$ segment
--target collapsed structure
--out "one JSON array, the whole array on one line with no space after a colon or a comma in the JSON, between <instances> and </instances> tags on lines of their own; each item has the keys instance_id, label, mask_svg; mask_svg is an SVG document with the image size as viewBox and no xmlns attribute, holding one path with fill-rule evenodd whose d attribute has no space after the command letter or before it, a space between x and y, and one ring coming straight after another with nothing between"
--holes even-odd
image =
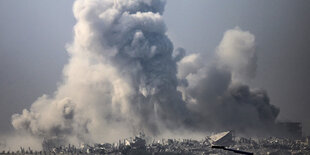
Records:
<instances>
[{"instance_id":1,"label":"collapsed structure","mask_svg":"<svg viewBox=\"0 0 310 155\"><path fill-rule=\"evenodd\" d=\"M233 143L233 132L231 131L226 131L228 132L223 132L210 136L210 141L211 139L212 144L217 145L229 146L230 145Z\"/></svg>"},{"instance_id":2,"label":"collapsed structure","mask_svg":"<svg viewBox=\"0 0 310 155\"><path fill-rule=\"evenodd\" d=\"M236 137L232 131L228 131L205 137L199 140L191 139L153 139L142 134L141 133L133 138L129 138L113 143L103 143L72 145L60 145L56 139L46 139L43 143L43 150L39 151L35 151L30 148L26 149L22 147L17 151L4 151L1 153L24 154L112 154L116 155L125 154L191 154L219 154L228 155L232 152L243 154L282 154L294 155L303 154L310 154L309 137L305 137L299 140L272 137L268 138L246 138L237 136Z\"/></svg>"}]
</instances>

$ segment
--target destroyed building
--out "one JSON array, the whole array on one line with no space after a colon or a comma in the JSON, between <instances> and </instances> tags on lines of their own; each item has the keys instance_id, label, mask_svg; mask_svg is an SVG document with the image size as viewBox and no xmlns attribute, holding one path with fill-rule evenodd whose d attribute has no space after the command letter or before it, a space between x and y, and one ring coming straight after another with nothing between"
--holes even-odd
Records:
<instances>
[{"instance_id":1,"label":"destroyed building","mask_svg":"<svg viewBox=\"0 0 310 155\"><path fill-rule=\"evenodd\" d=\"M2 151L2 154L75 154L112 154L116 155L129 154L185 154L193 155L208 154L228 155L233 154L259 154L280 155L284 154L293 155L297 155L310 154L309 137L305 137L300 140L298 139L273 137L265 138L262 137L258 138L248 138L236 136L234 132L230 131L227 131L203 137L200 139L152 139L151 141L146 140L151 137L148 137L139 135L131 138L120 140L116 143L81 144L76 146L72 145L62 145L63 141L57 138L45 139L43 143L43 150L32 150L31 148L25 149L21 147L20 150L12 151Z\"/></svg>"},{"instance_id":2,"label":"destroyed building","mask_svg":"<svg viewBox=\"0 0 310 155\"><path fill-rule=\"evenodd\" d=\"M211 141L213 145L221 145L228 146L232 144L233 142L233 132L231 131L225 131L227 132L223 132L210 136Z\"/></svg>"},{"instance_id":3,"label":"destroyed building","mask_svg":"<svg viewBox=\"0 0 310 155\"><path fill-rule=\"evenodd\" d=\"M269 138L254 139L241 137L235 137L232 131L229 131L207 136L203 139L199 140L189 139L169 139L153 140L150 144L146 143L146 140L138 136L134 138L129 138L114 145L108 143L91 145L83 145L83 147L78 147L75 149L73 153L88 154L168 154L227 154L231 154L232 150L236 153L257 154L274 154L289 153L290 155L301 154L310 154L310 148L306 140L303 142L299 140L290 139L273 137ZM64 153L71 150L65 149L69 147L62 147L55 149L59 153ZM214 145L226 149L215 149Z\"/></svg>"}]
</instances>

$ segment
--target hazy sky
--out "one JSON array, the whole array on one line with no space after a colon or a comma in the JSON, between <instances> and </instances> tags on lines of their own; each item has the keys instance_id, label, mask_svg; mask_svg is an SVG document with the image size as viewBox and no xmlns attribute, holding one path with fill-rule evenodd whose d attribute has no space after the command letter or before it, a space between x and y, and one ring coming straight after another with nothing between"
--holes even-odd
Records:
<instances>
[{"instance_id":1,"label":"hazy sky","mask_svg":"<svg viewBox=\"0 0 310 155\"><path fill-rule=\"evenodd\" d=\"M266 89L270 95L271 103L280 108L279 120L303 121L304 131L310 134L310 115L308 111L310 107L310 96L308 92L310 88L310 64L309 60L310 44L310 1L306 0L293 1L289 0L277 0L273 1L265 0L248 1L240 0L233 1L201 0L168 0L164 16L168 29L168 34L176 47L183 47L189 52L204 52L211 57L226 30L239 26L255 35L258 52L258 69L257 76L250 85ZM72 28L75 22L71 11L73 0L60 1L36 0L0 0L0 123L0 133L4 133L11 129L10 120L12 113L20 113L22 109L27 108L41 95L53 93L61 79L62 69L68 57L64 46L72 40Z\"/></svg>"}]
</instances>

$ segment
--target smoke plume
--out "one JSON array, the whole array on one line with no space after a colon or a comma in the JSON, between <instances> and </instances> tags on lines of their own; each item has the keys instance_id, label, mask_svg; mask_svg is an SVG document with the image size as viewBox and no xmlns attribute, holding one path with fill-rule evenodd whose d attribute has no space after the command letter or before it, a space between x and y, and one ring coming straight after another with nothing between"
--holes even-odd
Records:
<instances>
[{"instance_id":1,"label":"smoke plume","mask_svg":"<svg viewBox=\"0 0 310 155\"><path fill-rule=\"evenodd\" d=\"M203 56L196 54L185 55L185 49L174 50L173 44L166 35L166 27L162 16L166 2L162 0L76 0L73 10L77 23L74 28L74 41L66 47L70 57L68 64L63 69L63 81L53 95L44 95L36 100L29 110L25 109L21 114L12 115L12 123L15 129L26 132L39 138L60 137L69 142L86 142L113 141L130 136L142 130L148 135L159 135L165 132L177 131L178 129L194 131L201 131L234 129L246 132L262 129L273 124L279 111L274 106L270 105L267 93L263 90L250 88L245 82L255 77L256 63L255 39L253 35L238 28L227 31L216 51L217 56L214 62L206 63Z\"/></svg>"},{"instance_id":2,"label":"smoke plume","mask_svg":"<svg viewBox=\"0 0 310 155\"><path fill-rule=\"evenodd\" d=\"M216 59L210 63L205 63L204 58L202 54L192 54L184 57L178 64L178 76L180 83L178 88L182 93L183 100L187 103L187 107L193 112L196 118L193 120L199 129L206 129L211 131L226 130L236 130L248 134L254 134L271 133L266 131L274 128L274 123L279 111L277 108L270 104L269 98L265 90L250 88L246 83L255 76L257 58L255 48L255 37L250 33L246 31L242 31L239 27L226 31L224 36L216 51Z\"/></svg>"}]
</instances>

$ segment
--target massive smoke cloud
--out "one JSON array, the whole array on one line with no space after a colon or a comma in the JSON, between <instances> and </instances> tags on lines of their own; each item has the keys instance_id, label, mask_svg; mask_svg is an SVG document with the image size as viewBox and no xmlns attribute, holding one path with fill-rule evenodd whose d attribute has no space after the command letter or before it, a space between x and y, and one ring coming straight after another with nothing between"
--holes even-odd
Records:
<instances>
[{"instance_id":1,"label":"massive smoke cloud","mask_svg":"<svg viewBox=\"0 0 310 155\"><path fill-rule=\"evenodd\" d=\"M202 54L194 54L186 55L184 49L178 49L174 51L173 45L166 34L166 28L162 16L166 1L158 0L130 0L126 1L110 0L76 0L74 7L74 13L77 23L74 28L74 40L67 48L71 58L63 71L63 81L53 95L44 95L35 101L29 110L25 109L21 114L12 115L12 123L15 129L28 132L32 135L43 138L60 137L70 142L85 142L114 141L120 138L130 136L142 130L150 135L159 135L164 132L176 131L181 128L192 131L206 131L218 129L237 129L245 132L254 129L261 130L263 126L272 126L279 111L273 106L269 104L269 99L265 91L251 88L244 82L254 77L256 66L255 39L253 35L236 28L226 32L222 41L216 50L217 58L212 63L206 63Z\"/></svg>"}]
</instances>

